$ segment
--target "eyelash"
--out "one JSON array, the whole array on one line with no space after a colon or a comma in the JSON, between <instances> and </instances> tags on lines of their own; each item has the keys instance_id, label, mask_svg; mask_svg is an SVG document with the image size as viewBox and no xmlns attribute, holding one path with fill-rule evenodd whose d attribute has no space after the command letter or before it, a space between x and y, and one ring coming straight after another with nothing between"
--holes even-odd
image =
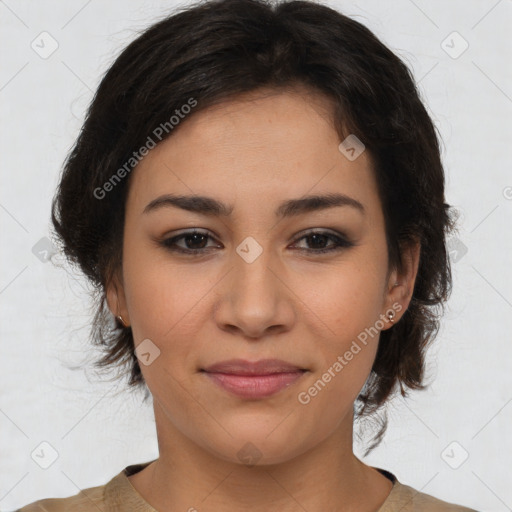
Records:
<instances>
[{"instance_id":1,"label":"eyelash","mask_svg":"<svg viewBox=\"0 0 512 512\"><path fill-rule=\"evenodd\" d=\"M312 236L325 236L336 243L333 247L326 249L298 249L306 252L310 254L321 254L330 253L352 247L354 244L343 237L335 235L329 232L321 231L312 231L307 233L295 241L295 243ZM169 251L196 256L203 256L207 251L207 249L186 249L175 246L176 242L187 237L197 235L201 235L210 239L214 239L207 233L195 230L193 230L181 234L177 236L166 239L159 243Z\"/></svg>"}]
</instances>

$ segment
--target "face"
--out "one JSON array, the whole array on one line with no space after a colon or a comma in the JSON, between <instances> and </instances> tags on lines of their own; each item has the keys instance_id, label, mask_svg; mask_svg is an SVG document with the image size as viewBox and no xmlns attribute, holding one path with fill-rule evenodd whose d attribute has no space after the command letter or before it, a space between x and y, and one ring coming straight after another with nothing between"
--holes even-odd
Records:
<instances>
[{"instance_id":1,"label":"face","mask_svg":"<svg viewBox=\"0 0 512 512\"><path fill-rule=\"evenodd\" d=\"M392 286L404 277L389 271L383 214L368 152L351 161L338 148L340 141L329 119L327 100L296 91L252 95L189 116L172 136L153 149L132 172L125 217L122 280L108 290L109 305L132 329L143 375L154 399L158 423L213 455L238 463L243 450L257 449L262 462L279 463L312 449L344 428L351 429L353 404L370 372L377 350L380 330L393 325L384 317L387 311L395 309L395 323L408 306L407 286ZM279 359L299 369L265 377L215 375L202 370L231 358L244 360ZM204 196L222 205L220 211L203 201L172 202L170 196ZM341 197L329 206L325 201L307 202L306 197L328 195Z\"/></svg>"}]
</instances>

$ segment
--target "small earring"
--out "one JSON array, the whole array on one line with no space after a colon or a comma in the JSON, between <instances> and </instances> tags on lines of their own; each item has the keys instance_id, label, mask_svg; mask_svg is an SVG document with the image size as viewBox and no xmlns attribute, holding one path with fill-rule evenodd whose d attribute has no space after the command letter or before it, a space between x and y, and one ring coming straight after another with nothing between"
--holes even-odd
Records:
<instances>
[{"instance_id":1,"label":"small earring","mask_svg":"<svg viewBox=\"0 0 512 512\"><path fill-rule=\"evenodd\" d=\"M119 316L116 316L116 319L124 326L122 327L127 327L121 315L117 315Z\"/></svg>"},{"instance_id":2,"label":"small earring","mask_svg":"<svg viewBox=\"0 0 512 512\"><path fill-rule=\"evenodd\" d=\"M393 323L394 321L395 316L395 312L394 310L390 310L387 314L389 321Z\"/></svg>"}]
</instances>

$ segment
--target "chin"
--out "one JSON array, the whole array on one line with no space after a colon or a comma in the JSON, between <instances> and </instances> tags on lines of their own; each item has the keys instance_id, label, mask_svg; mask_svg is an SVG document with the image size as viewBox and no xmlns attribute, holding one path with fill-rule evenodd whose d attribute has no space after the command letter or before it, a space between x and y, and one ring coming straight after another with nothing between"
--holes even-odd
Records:
<instances>
[{"instance_id":1,"label":"chin","mask_svg":"<svg viewBox=\"0 0 512 512\"><path fill-rule=\"evenodd\" d=\"M301 442L296 433L283 428L278 434L279 427L269 435L272 429L252 427L245 435L240 429L233 437L223 436L223 440L210 440L204 447L215 456L225 461L250 467L257 466L275 465L285 463L293 459L308 449L307 443ZM276 422L275 428L280 422Z\"/></svg>"}]
</instances>

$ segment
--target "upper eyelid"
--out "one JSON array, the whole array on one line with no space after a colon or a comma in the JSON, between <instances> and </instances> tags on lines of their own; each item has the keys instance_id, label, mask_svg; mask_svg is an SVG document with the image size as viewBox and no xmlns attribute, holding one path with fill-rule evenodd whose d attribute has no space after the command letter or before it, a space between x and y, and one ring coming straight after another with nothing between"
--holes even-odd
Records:
<instances>
[{"instance_id":1,"label":"upper eyelid","mask_svg":"<svg viewBox=\"0 0 512 512\"><path fill-rule=\"evenodd\" d=\"M344 237L348 237L344 232L340 231L333 230L332 228L310 228L300 231L295 237L300 237L305 236L309 234L323 234ZM162 238L167 239L171 239L192 234L198 234L210 237L216 239L218 236L205 228L189 228L184 231L174 234L170 235L166 235Z\"/></svg>"}]
</instances>

